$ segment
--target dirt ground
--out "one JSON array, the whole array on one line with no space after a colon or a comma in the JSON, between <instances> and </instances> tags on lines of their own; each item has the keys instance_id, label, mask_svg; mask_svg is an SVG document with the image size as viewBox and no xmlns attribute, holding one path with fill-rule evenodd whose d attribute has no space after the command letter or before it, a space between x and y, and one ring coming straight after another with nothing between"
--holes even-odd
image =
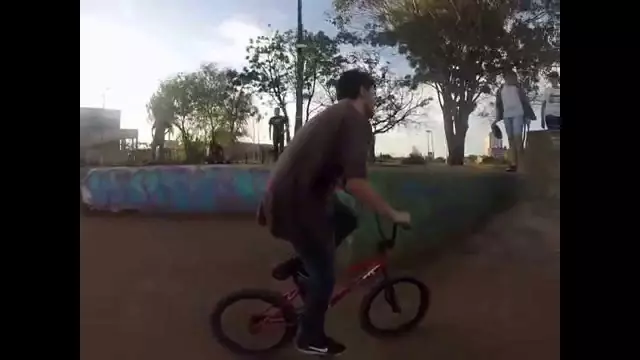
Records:
<instances>
[{"instance_id":1,"label":"dirt ground","mask_svg":"<svg viewBox=\"0 0 640 360\"><path fill-rule=\"evenodd\" d=\"M213 305L220 296L242 287L265 287L277 289L284 287L269 277L271 266L290 254L287 245L270 238L250 220L234 218L216 219L180 219L129 217L81 217L81 360L224 360L237 358L218 346L210 336L207 319ZM354 293L330 313L328 328L330 334L346 343L349 351L341 358L377 360L400 358L407 360L429 359L446 360L559 360L559 215L547 213L528 204L523 204L498 217L483 231L432 263L414 269L411 273L426 282L432 290L432 306L423 323L416 331L402 338L391 340L379 340L369 337L359 329L356 315L362 293ZM305 358L286 348L274 358L283 360Z\"/></svg>"}]
</instances>

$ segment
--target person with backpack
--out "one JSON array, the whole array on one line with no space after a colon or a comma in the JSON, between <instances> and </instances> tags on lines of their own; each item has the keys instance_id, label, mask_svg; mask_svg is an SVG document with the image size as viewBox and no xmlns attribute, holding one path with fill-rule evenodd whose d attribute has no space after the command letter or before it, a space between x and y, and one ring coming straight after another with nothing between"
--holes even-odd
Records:
<instances>
[{"instance_id":1,"label":"person with backpack","mask_svg":"<svg viewBox=\"0 0 640 360\"><path fill-rule=\"evenodd\" d=\"M524 150L524 145L523 141L524 137L525 127L532 120L537 119L524 90L519 83L515 72L510 70L503 73L505 83L498 90L496 97L496 118L492 126L503 120L509 144L508 155L511 164L507 170L509 172L522 171L522 162Z\"/></svg>"}]
</instances>

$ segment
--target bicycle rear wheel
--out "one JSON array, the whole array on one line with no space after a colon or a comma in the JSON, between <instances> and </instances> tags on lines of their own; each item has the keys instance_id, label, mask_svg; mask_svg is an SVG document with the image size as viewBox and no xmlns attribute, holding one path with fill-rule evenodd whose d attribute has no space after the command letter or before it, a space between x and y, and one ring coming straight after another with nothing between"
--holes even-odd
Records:
<instances>
[{"instance_id":1,"label":"bicycle rear wheel","mask_svg":"<svg viewBox=\"0 0 640 360\"><path fill-rule=\"evenodd\" d=\"M430 292L427 286L417 279L410 277L397 277L384 280L373 287L369 293L363 298L360 309L359 315L361 328L370 335L378 337L385 337L401 335L412 330L422 321L428 310L430 303ZM377 324L372 319L372 315L390 311L393 313L395 325L388 326L382 326ZM417 295L410 298L402 297L398 294L399 290L404 288L413 290ZM394 318L402 315L408 315L406 319L396 319ZM382 306L374 308L374 304L378 305L378 303Z\"/></svg>"},{"instance_id":2,"label":"bicycle rear wheel","mask_svg":"<svg viewBox=\"0 0 640 360\"><path fill-rule=\"evenodd\" d=\"M281 294L272 291L260 289L246 289L231 294L220 300L210 316L210 326L216 340L225 348L237 354L248 355L263 355L278 349L290 343L295 335L297 328L297 318L295 310L292 305L283 298ZM234 338L223 326L225 315L233 307L252 302L262 303L254 310L245 313L249 318L233 321L234 330L246 328L252 337L262 334L275 335L274 338L261 346L256 347L249 344L253 339L243 342Z\"/></svg>"}]
</instances>

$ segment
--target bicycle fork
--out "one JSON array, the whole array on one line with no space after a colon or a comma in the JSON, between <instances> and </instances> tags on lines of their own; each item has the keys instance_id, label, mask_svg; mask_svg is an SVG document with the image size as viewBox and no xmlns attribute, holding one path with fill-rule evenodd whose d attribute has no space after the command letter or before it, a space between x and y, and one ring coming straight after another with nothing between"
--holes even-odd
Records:
<instances>
[{"instance_id":1,"label":"bicycle fork","mask_svg":"<svg viewBox=\"0 0 640 360\"><path fill-rule=\"evenodd\" d=\"M385 287L383 291L384 291L384 298L391 308L393 312L393 313L397 314L401 313L401 309L398 303L395 288L392 286L389 287ZM386 269L382 271L384 281L388 278L388 274L386 270Z\"/></svg>"}]
</instances>

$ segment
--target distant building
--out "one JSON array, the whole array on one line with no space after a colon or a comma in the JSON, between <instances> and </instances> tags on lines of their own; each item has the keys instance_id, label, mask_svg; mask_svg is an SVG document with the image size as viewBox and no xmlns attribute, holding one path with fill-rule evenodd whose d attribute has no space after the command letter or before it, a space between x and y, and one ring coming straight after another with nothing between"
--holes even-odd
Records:
<instances>
[{"instance_id":1,"label":"distant building","mask_svg":"<svg viewBox=\"0 0 640 360\"><path fill-rule=\"evenodd\" d=\"M102 164L107 163L119 163L127 161L130 151L137 148L138 144L138 129L121 129L120 118L121 112L118 110L99 108L84 108L80 107L80 158L81 162Z\"/></svg>"}]
</instances>

